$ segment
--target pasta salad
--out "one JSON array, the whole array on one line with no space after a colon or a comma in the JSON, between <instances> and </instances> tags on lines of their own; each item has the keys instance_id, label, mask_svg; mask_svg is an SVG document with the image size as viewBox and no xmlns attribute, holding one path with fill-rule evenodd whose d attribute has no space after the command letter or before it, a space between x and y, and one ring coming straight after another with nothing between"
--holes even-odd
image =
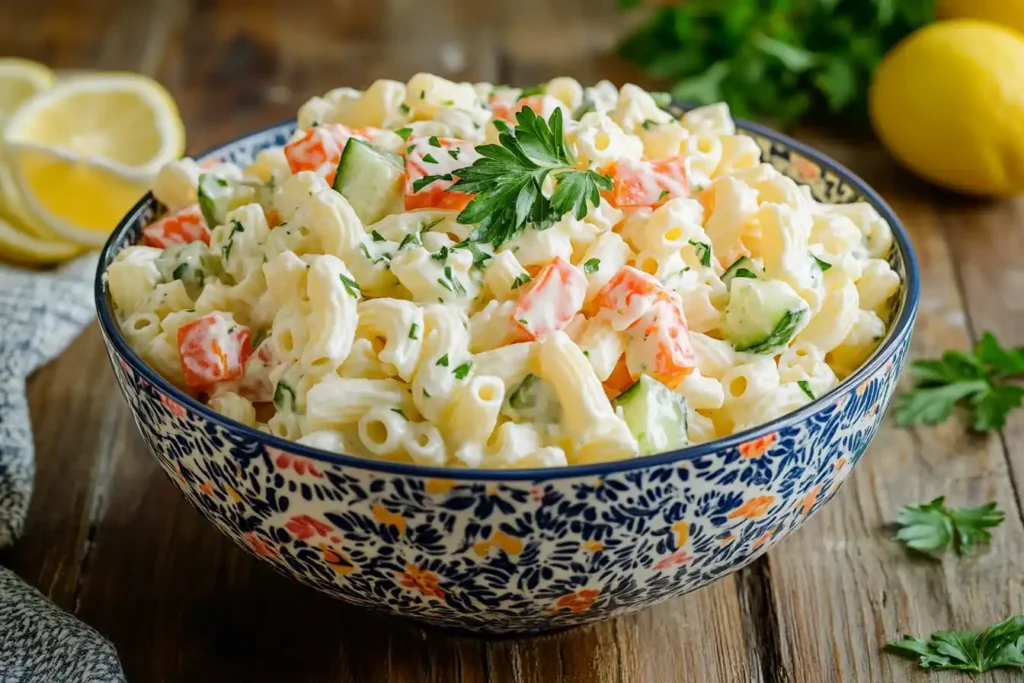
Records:
<instances>
[{"instance_id":1,"label":"pasta salad","mask_svg":"<svg viewBox=\"0 0 1024 683\"><path fill-rule=\"evenodd\" d=\"M894 243L889 226L869 204L819 204L808 190L761 161L759 145L737 131L725 104L696 108L677 121L657 95L632 85L584 87L563 77L529 90L463 83L421 73L405 83L380 79L364 92L343 88L309 100L298 112L298 130L284 148L262 150L248 168L179 160L162 168L152 190L168 213L143 230L143 244L123 249L105 275L120 327L133 348L163 376L232 420L326 451L437 466L516 468L592 463L654 454L720 438L782 416L825 394L867 359L884 335L900 279L886 259Z\"/></svg>"}]
</instances>

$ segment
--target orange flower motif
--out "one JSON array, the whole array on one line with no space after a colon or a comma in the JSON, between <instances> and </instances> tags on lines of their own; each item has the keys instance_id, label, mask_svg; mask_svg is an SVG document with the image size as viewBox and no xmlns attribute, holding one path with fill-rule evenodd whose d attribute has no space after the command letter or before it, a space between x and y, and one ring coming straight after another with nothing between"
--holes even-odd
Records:
<instances>
[{"instance_id":1,"label":"orange flower motif","mask_svg":"<svg viewBox=\"0 0 1024 683\"><path fill-rule=\"evenodd\" d=\"M600 541L594 540L589 540L591 541L586 541L580 544L580 549L589 552L596 552L600 551L604 549L604 543Z\"/></svg>"},{"instance_id":2,"label":"orange flower motif","mask_svg":"<svg viewBox=\"0 0 1024 683\"><path fill-rule=\"evenodd\" d=\"M728 533L726 536L719 541L719 546L724 546L735 541L736 537L732 533Z\"/></svg>"},{"instance_id":3,"label":"orange flower motif","mask_svg":"<svg viewBox=\"0 0 1024 683\"><path fill-rule=\"evenodd\" d=\"M242 502L243 498L239 492L236 489L229 485L225 485L226 490L229 496L236 502Z\"/></svg>"},{"instance_id":4,"label":"orange flower motif","mask_svg":"<svg viewBox=\"0 0 1024 683\"><path fill-rule=\"evenodd\" d=\"M815 485L803 500L797 504L798 507L802 507L802 514L806 516L813 507L817 500L821 487L820 485Z\"/></svg>"},{"instance_id":5,"label":"orange flower motif","mask_svg":"<svg viewBox=\"0 0 1024 683\"><path fill-rule=\"evenodd\" d=\"M159 398L162 405L171 413L177 417L182 418L186 417L186 409L181 405L166 395L161 394Z\"/></svg>"},{"instance_id":6,"label":"orange flower motif","mask_svg":"<svg viewBox=\"0 0 1024 683\"><path fill-rule=\"evenodd\" d=\"M757 549L769 540L775 533L776 529L773 527L766 532L753 543L752 547L753 551Z\"/></svg>"},{"instance_id":7,"label":"orange flower motif","mask_svg":"<svg viewBox=\"0 0 1024 683\"><path fill-rule=\"evenodd\" d=\"M856 393L858 396L862 395L870 386L872 380L868 379L856 387Z\"/></svg>"},{"instance_id":8,"label":"orange flower motif","mask_svg":"<svg viewBox=\"0 0 1024 683\"><path fill-rule=\"evenodd\" d=\"M394 526L398 529L400 533L404 533L406 529L406 522L400 513L392 512L380 504L374 504L371 508L371 512L375 520L388 526Z\"/></svg>"},{"instance_id":9,"label":"orange flower motif","mask_svg":"<svg viewBox=\"0 0 1024 683\"><path fill-rule=\"evenodd\" d=\"M807 181L819 179L821 176L821 170L819 166L811 161L801 156L794 154L790 154L790 164L794 171L799 175L802 180Z\"/></svg>"},{"instance_id":10,"label":"orange flower motif","mask_svg":"<svg viewBox=\"0 0 1024 683\"><path fill-rule=\"evenodd\" d=\"M685 544L688 539L689 533L689 524L685 521L681 520L673 524L671 528L676 535L675 547L680 548Z\"/></svg>"},{"instance_id":11,"label":"orange flower motif","mask_svg":"<svg viewBox=\"0 0 1024 683\"><path fill-rule=\"evenodd\" d=\"M567 609L577 614L585 612L590 609L594 602L600 594L600 589L584 589L575 593L571 593L563 596L557 599L555 605L548 609L552 612L557 612L563 609Z\"/></svg>"},{"instance_id":12,"label":"orange flower motif","mask_svg":"<svg viewBox=\"0 0 1024 683\"><path fill-rule=\"evenodd\" d=\"M340 550L322 543L317 546L323 554L324 561L339 575L346 575L355 571L357 569L346 554Z\"/></svg>"},{"instance_id":13,"label":"orange flower motif","mask_svg":"<svg viewBox=\"0 0 1024 683\"><path fill-rule=\"evenodd\" d=\"M255 532L250 531L245 536L245 541L253 552L259 556L268 557L276 557L279 553L266 542L257 536Z\"/></svg>"},{"instance_id":14,"label":"orange flower motif","mask_svg":"<svg viewBox=\"0 0 1024 683\"><path fill-rule=\"evenodd\" d=\"M425 487L425 491L430 494L439 495L446 493L452 489L455 485L455 481L448 479L438 479L432 478L427 480Z\"/></svg>"},{"instance_id":15,"label":"orange flower motif","mask_svg":"<svg viewBox=\"0 0 1024 683\"><path fill-rule=\"evenodd\" d=\"M654 565L654 570L663 570L683 565L689 562L693 559L693 555L680 548Z\"/></svg>"},{"instance_id":16,"label":"orange flower motif","mask_svg":"<svg viewBox=\"0 0 1024 683\"><path fill-rule=\"evenodd\" d=\"M298 475L302 476L308 474L317 478L322 478L323 476L319 471L312 460L304 457L284 452L274 448L267 448L276 466L282 469L293 469Z\"/></svg>"},{"instance_id":17,"label":"orange flower motif","mask_svg":"<svg viewBox=\"0 0 1024 683\"><path fill-rule=\"evenodd\" d=\"M835 462L834 467L834 469L839 469L843 467L846 463L847 461L845 457L841 457Z\"/></svg>"},{"instance_id":18,"label":"orange flower motif","mask_svg":"<svg viewBox=\"0 0 1024 683\"><path fill-rule=\"evenodd\" d=\"M206 495L213 498L214 492L214 483L212 480L208 480L199 486L199 489Z\"/></svg>"},{"instance_id":19,"label":"orange flower motif","mask_svg":"<svg viewBox=\"0 0 1024 683\"><path fill-rule=\"evenodd\" d=\"M739 507L728 515L728 519L745 518L749 519L758 518L764 516L774 501L775 497L771 495L764 495L751 498L746 501Z\"/></svg>"},{"instance_id":20,"label":"orange flower motif","mask_svg":"<svg viewBox=\"0 0 1024 683\"><path fill-rule=\"evenodd\" d=\"M746 459L755 459L760 457L766 453L769 448L777 442L779 433L775 432L742 444L740 445L739 450L742 457Z\"/></svg>"},{"instance_id":21,"label":"orange flower motif","mask_svg":"<svg viewBox=\"0 0 1024 683\"><path fill-rule=\"evenodd\" d=\"M407 564L405 573L398 574L401 585L416 590L426 597L434 597L443 601L445 596L445 592L439 585L439 578L435 573L421 569L411 564Z\"/></svg>"},{"instance_id":22,"label":"orange flower motif","mask_svg":"<svg viewBox=\"0 0 1024 683\"><path fill-rule=\"evenodd\" d=\"M296 515L285 524L285 528L289 530L298 540L307 540L315 536L327 536L329 532L334 528L330 525L307 515Z\"/></svg>"},{"instance_id":23,"label":"orange flower motif","mask_svg":"<svg viewBox=\"0 0 1024 683\"><path fill-rule=\"evenodd\" d=\"M521 540L510 536L499 530L492 535L490 539L478 542L474 546L474 552L481 557L485 556L494 546L504 550L508 555L519 554L523 551L523 544Z\"/></svg>"}]
</instances>

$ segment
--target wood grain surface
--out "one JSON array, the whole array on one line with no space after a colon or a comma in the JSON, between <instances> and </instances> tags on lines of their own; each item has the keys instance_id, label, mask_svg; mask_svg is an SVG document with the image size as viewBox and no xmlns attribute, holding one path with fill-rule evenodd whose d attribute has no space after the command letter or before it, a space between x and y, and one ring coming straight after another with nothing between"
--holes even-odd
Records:
<instances>
[{"instance_id":1,"label":"wood grain surface","mask_svg":"<svg viewBox=\"0 0 1024 683\"><path fill-rule=\"evenodd\" d=\"M881 645L898 634L987 625L1024 610L1024 529L1021 512L1024 483L1024 415L1016 414L1001 435L970 437L957 422L922 430L897 430L888 420L843 492L797 534L751 566L707 588L637 615L539 638L487 640L383 619L306 590L249 557L192 510L150 457L116 388L98 331L93 326L59 359L37 373L28 384L38 451L36 489L24 539L0 561L114 641L130 681L497 683L924 681L965 682L968 676L919 672L914 663L882 653ZM566 73L589 83L604 77L620 83L638 77L614 58L614 45L632 21L615 11L615 0L354 0L245 1L241 0L0 0L0 53L29 57L63 68L139 70L164 82L180 103L192 152L291 115L307 97L341 85L363 87L377 77L405 79L418 71L432 71L450 78L528 84ZM878 188L906 222L921 261L924 293L912 351L919 357L968 346L987 328L1007 343L1024 345L1024 202L984 204L946 196L901 172L873 141L839 132L797 131L797 136L837 157ZM937 563L908 558L886 529L899 507L944 494L957 506L997 500L1008 513L991 549L970 560L949 555ZM1015 680L1004 673L986 676L985 681Z\"/></svg>"}]
</instances>

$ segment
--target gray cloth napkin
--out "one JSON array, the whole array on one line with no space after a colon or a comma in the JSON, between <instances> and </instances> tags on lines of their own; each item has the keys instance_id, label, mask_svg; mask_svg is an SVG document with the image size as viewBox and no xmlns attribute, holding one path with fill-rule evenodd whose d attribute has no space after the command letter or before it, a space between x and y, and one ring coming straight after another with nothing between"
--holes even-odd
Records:
<instances>
[{"instance_id":1,"label":"gray cloth napkin","mask_svg":"<svg viewBox=\"0 0 1024 683\"><path fill-rule=\"evenodd\" d=\"M31 373L61 353L94 318L92 287L97 257L89 255L50 272L27 271L0 265L0 550L11 545L22 532L32 490L34 471L34 447L24 382ZM103 683L125 681L114 647L91 628L57 607L7 569L0 567L0 683Z\"/></svg>"}]
</instances>

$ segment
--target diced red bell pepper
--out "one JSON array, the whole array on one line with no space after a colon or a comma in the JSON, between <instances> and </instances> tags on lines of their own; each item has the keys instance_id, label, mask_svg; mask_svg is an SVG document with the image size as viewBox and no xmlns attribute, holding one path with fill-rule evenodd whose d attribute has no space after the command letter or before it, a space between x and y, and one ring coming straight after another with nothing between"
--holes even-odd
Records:
<instances>
[{"instance_id":1,"label":"diced red bell pepper","mask_svg":"<svg viewBox=\"0 0 1024 683\"><path fill-rule=\"evenodd\" d=\"M217 312L204 316L181 327L178 331L178 348L185 381L189 387L200 390L208 389L218 382L239 380L243 378L247 361L252 352L250 329L233 321L230 317Z\"/></svg>"},{"instance_id":2,"label":"diced red bell pepper","mask_svg":"<svg viewBox=\"0 0 1024 683\"><path fill-rule=\"evenodd\" d=\"M209 245L211 233L197 203L196 204L184 208L172 214L166 216L143 229L143 242L149 246L164 249L174 244L191 242L200 240Z\"/></svg>"},{"instance_id":3,"label":"diced red bell pepper","mask_svg":"<svg viewBox=\"0 0 1024 683\"><path fill-rule=\"evenodd\" d=\"M622 159L613 162L602 169L603 173L612 177L614 184L613 190L601 193L615 207L657 207L673 198L689 196L688 182L686 174L685 157L680 155L675 157L646 161Z\"/></svg>"},{"instance_id":4,"label":"diced red bell pepper","mask_svg":"<svg viewBox=\"0 0 1024 683\"><path fill-rule=\"evenodd\" d=\"M582 308L587 288L587 279L580 270L561 257L556 257L551 263L543 267L533 281L532 286L518 297L513 314L513 320L530 338L535 339L566 327Z\"/></svg>"},{"instance_id":5,"label":"diced red bell pepper","mask_svg":"<svg viewBox=\"0 0 1024 683\"><path fill-rule=\"evenodd\" d=\"M462 211L471 200L473 195L450 191L451 186L458 180L457 171L470 165L479 158L472 144L462 140L432 136L411 138L407 149L406 162L406 176L405 209L410 210L424 208L441 208Z\"/></svg>"}]
</instances>

